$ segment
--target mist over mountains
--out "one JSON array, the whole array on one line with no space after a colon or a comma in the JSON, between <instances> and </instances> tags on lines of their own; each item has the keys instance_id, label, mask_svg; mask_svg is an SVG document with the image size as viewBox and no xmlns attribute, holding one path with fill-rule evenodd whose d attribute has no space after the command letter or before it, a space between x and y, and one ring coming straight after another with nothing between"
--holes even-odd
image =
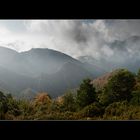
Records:
<instances>
[{"instance_id":1,"label":"mist over mountains","mask_svg":"<svg viewBox=\"0 0 140 140\"><path fill-rule=\"evenodd\" d=\"M137 72L137 71L140 67L140 36L132 36L128 38L123 40L116 40L110 43L106 43L104 49L102 47L102 54L99 59L93 56L82 56L78 58L81 61L85 63L87 63L93 66L93 68L97 66L98 66L98 71L100 70L104 70L105 72L109 72L115 69L120 68L126 68L133 72ZM100 72L99 75L101 74Z\"/></svg>"},{"instance_id":2,"label":"mist over mountains","mask_svg":"<svg viewBox=\"0 0 140 140\"><path fill-rule=\"evenodd\" d=\"M80 83L83 79L88 78L94 79L102 75L112 71L118 68L126 68L133 72L137 72L140 67L140 36L133 36L123 40L116 40L107 44L106 48L108 48L106 55L102 55L99 59L93 56L89 55L81 56L76 59L72 57L61 52L56 51L51 49L43 48L34 48L28 51L22 52L18 52L14 50L4 47L0 47L0 90L7 93L9 92L19 97L27 98L27 97L31 98L35 96L37 92L48 92L52 97L56 97L63 94L68 90L72 89L77 88Z\"/></svg>"},{"instance_id":3,"label":"mist over mountains","mask_svg":"<svg viewBox=\"0 0 140 140\"><path fill-rule=\"evenodd\" d=\"M1 47L0 48L0 55L1 53L0 60L0 87L4 90L6 90L12 93L21 94L25 94L26 96L25 92L33 91L35 91L30 93L45 91L49 93L52 97L55 97L59 95L64 93L67 89L76 88L83 78L92 77L94 76L83 67L81 62L63 53L48 49L41 49L39 48L30 50L25 52L19 53L13 50L7 48ZM25 90L27 89L32 89L30 90Z\"/></svg>"}]
</instances>

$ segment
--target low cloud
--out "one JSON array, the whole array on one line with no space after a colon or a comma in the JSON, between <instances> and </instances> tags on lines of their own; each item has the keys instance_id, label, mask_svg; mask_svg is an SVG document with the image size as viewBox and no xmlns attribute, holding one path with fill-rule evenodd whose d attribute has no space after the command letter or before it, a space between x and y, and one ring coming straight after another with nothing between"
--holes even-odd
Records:
<instances>
[{"instance_id":1,"label":"low cloud","mask_svg":"<svg viewBox=\"0 0 140 140\"><path fill-rule=\"evenodd\" d=\"M12 43L11 48L14 48L19 51L23 51L31 49L32 47L36 48L38 47L54 49L62 52L72 56L76 58L80 56L91 56L96 59L104 59L108 61L117 62L117 63L131 59L140 58L139 52L140 48L140 44L139 40L140 32L140 20L86 20L86 22L82 20L25 20L21 22L24 26L24 32L18 32L12 30L13 34L7 33L12 38L8 37L5 41L3 37L3 39L7 44ZM4 30L2 31L5 32L6 26ZM0 34L1 36L1 32L2 34L1 29ZM7 46L10 47L10 45Z\"/></svg>"}]
</instances>

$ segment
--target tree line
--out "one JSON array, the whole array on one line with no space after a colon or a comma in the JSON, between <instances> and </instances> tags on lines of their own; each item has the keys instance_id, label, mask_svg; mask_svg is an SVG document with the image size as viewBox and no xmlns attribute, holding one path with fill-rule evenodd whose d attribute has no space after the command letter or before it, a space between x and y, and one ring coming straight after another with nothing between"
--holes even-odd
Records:
<instances>
[{"instance_id":1,"label":"tree line","mask_svg":"<svg viewBox=\"0 0 140 140\"><path fill-rule=\"evenodd\" d=\"M84 79L79 86L78 90L72 91L67 91L64 95L57 98L53 99L46 93L39 93L34 99L30 101L23 99L18 100L11 96L11 94L5 94L0 91L0 119L3 120L133 120L140 119L140 69L136 75L126 69L118 69L108 80L106 85L101 89L97 90L91 79Z\"/></svg>"}]
</instances>

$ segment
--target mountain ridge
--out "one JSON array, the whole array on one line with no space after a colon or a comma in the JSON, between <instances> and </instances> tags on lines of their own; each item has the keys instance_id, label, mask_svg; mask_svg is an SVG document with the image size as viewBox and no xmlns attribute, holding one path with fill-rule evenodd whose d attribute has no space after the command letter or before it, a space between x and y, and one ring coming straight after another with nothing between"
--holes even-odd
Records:
<instances>
[{"instance_id":1,"label":"mountain ridge","mask_svg":"<svg viewBox=\"0 0 140 140\"><path fill-rule=\"evenodd\" d=\"M0 53L2 53L1 49L5 52L2 54L4 59L0 61L0 77L2 82L6 83L6 86L4 86L4 90L6 87L10 92L18 94L22 93L23 95L24 90L26 93L26 89L31 89L36 91L39 92L43 90L47 93L49 90L51 96L53 97L58 96L64 92L69 88L74 88L78 85L81 80L85 78L89 75L91 76L91 74L82 66L83 64L79 61L63 53L49 49L36 48L31 50L19 53L11 49L9 49L2 47L4 48L0 48Z\"/></svg>"}]
</instances>

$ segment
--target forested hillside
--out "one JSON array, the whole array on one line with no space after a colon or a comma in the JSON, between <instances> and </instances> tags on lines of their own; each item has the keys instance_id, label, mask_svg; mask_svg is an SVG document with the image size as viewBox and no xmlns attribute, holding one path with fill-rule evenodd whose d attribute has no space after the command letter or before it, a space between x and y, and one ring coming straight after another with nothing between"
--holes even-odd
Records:
<instances>
[{"instance_id":1,"label":"forested hillside","mask_svg":"<svg viewBox=\"0 0 140 140\"><path fill-rule=\"evenodd\" d=\"M87 79L83 80L77 89L65 91L63 95L56 98L51 98L50 93L42 92L36 94L35 98L29 100L23 99L17 99L13 98L10 94L6 94L0 91L0 119L3 120L139 120L140 118L140 70L136 74L131 72L126 69L118 69L114 71L96 79L97 80ZM25 92L33 92L30 88Z\"/></svg>"}]
</instances>

